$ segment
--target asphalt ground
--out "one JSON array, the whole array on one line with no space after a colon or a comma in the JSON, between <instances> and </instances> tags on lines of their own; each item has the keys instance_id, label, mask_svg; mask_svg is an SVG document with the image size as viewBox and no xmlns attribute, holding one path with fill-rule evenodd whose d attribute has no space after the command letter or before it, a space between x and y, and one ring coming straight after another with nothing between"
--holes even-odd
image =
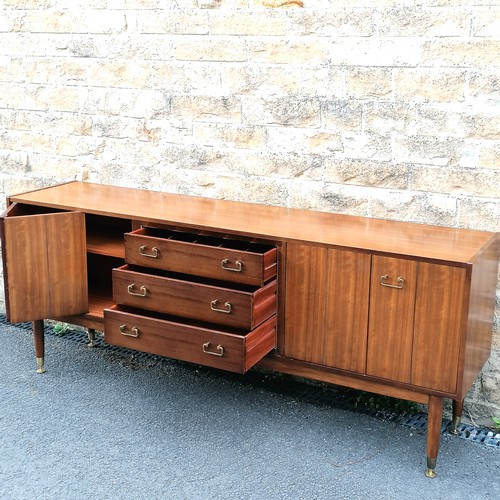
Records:
<instances>
[{"instance_id":1,"label":"asphalt ground","mask_svg":"<svg viewBox=\"0 0 500 500\"><path fill-rule=\"evenodd\" d=\"M500 499L500 448L443 434L435 479L425 478L425 430L405 426L397 419L387 419L325 404L314 404L299 395L252 381L252 376L231 376L224 373L174 361L113 350L102 345L90 350L84 343L46 334L46 374L36 374L31 332L27 328L2 323L0 327L0 494L1 500L34 499L202 499L246 499L251 500L296 499L420 499ZM294 385L289 377L278 377L279 384Z\"/></svg>"}]
</instances>

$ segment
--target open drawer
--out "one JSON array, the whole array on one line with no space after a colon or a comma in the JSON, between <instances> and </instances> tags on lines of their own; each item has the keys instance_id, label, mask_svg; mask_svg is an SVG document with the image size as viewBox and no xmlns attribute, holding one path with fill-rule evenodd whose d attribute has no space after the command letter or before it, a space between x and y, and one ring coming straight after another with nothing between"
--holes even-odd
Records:
<instances>
[{"instance_id":1,"label":"open drawer","mask_svg":"<svg viewBox=\"0 0 500 500\"><path fill-rule=\"evenodd\" d=\"M261 286L272 278L276 276L277 262L277 251L276 246L237 240L221 237L207 236L188 232L144 227L138 230L125 234L125 247L126 261L131 264L157 268L175 272L239 283Z\"/></svg>"},{"instance_id":2,"label":"open drawer","mask_svg":"<svg viewBox=\"0 0 500 500\"><path fill-rule=\"evenodd\" d=\"M105 329L105 339L107 343L131 349L240 373L244 373L271 351L276 346L276 316L271 317L252 331L219 329L201 324L192 324L160 314L149 313L120 306L114 306L104 311Z\"/></svg>"},{"instance_id":3,"label":"open drawer","mask_svg":"<svg viewBox=\"0 0 500 500\"><path fill-rule=\"evenodd\" d=\"M254 286L231 284L231 288L220 282L199 279L158 270L125 265L113 270L113 298L116 303L196 320L251 330L267 319L276 312L276 279L260 288Z\"/></svg>"}]
</instances>

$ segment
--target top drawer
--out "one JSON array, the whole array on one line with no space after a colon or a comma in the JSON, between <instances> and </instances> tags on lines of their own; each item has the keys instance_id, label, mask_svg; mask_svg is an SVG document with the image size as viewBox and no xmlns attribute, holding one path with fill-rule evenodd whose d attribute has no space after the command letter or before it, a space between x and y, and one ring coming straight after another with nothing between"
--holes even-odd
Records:
<instances>
[{"instance_id":1,"label":"top drawer","mask_svg":"<svg viewBox=\"0 0 500 500\"><path fill-rule=\"evenodd\" d=\"M274 246L219 237L208 236L185 232L144 227L130 233L125 234L125 255L127 263L231 282L261 286L270 279L276 276L277 262L277 250Z\"/></svg>"}]
</instances>

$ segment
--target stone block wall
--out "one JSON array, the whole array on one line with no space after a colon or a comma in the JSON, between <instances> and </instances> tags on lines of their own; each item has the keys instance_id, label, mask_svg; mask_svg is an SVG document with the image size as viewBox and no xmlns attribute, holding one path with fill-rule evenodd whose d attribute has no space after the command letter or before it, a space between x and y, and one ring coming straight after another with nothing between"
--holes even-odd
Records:
<instances>
[{"instance_id":1,"label":"stone block wall","mask_svg":"<svg viewBox=\"0 0 500 500\"><path fill-rule=\"evenodd\" d=\"M77 178L98 182L197 195L450 226L500 231L500 3L492 0L4 0L0 2L0 199L6 195ZM495 321L494 354L466 402L471 416L500 415L500 290Z\"/></svg>"}]
</instances>

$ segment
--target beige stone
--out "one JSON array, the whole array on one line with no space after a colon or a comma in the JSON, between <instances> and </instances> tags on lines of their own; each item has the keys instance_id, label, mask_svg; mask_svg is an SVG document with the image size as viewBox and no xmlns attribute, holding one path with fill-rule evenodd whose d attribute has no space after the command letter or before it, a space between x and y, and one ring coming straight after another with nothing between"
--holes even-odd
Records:
<instances>
[{"instance_id":1,"label":"beige stone","mask_svg":"<svg viewBox=\"0 0 500 500\"><path fill-rule=\"evenodd\" d=\"M226 145L227 147L246 148L262 148L266 141L266 131L261 127L214 124L205 124L199 123L193 125L193 133L195 141L204 145L208 141L217 145Z\"/></svg>"},{"instance_id":2,"label":"beige stone","mask_svg":"<svg viewBox=\"0 0 500 500\"><path fill-rule=\"evenodd\" d=\"M336 158L329 158L326 163L324 177L325 181L338 184L348 184L371 187L378 187L404 190L408 188L409 183L410 169L408 165L398 165L388 164L384 162L375 162L367 160L360 160Z\"/></svg>"},{"instance_id":3,"label":"beige stone","mask_svg":"<svg viewBox=\"0 0 500 500\"><path fill-rule=\"evenodd\" d=\"M464 97L465 83L467 74L463 69L433 68L396 68L393 70L394 82L394 92L397 99L407 101L430 102L447 102L462 101Z\"/></svg>"},{"instance_id":4,"label":"beige stone","mask_svg":"<svg viewBox=\"0 0 500 500\"><path fill-rule=\"evenodd\" d=\"M279 12L270 12L263 16L257 16L254 12L241 10L242 11L236 11L231 14L221 11L214 12L210 14L209 26L211 34L220 35L240 35L263 36L284 36L287 22L287 18Z\"/></svg>"},{"instance_id":5,"label":"beige stone","mask_svg":"<svg viewBox=\"0 0 500 500\"><path fill-rule=\"evenodd\" d=\"M380 190L375 192L370 202L370 212L373 217L386 219L408 221L446 226L454 226L456 222L457 208L457 198L445 194L415 193L407 191Z\"/></svg>"},{"instance_id":6,"label":"beige stone","mask_svg":"<svg viewBox=\"0 0 500 500\"><path fill-rule=\"evenodd\" d=\"M203 39L181 38L175 45L175 56L178 61L237 61L241 62L247 60L248 56L247 51L247 42L243 38L237 37L231 37L231 39L222 39L219 37L204 37Z\"/></svg>"},{"instance_id":7,"label":"beige stone","mask_svg":"<svg viewBox=\"0 0 500 500\"><path fill-rule=\"evenodd\" d=\"M489 37L496 38L500 32L500 8L497 2L493 4L487 9L479 9L475 10L472 19L472 34L476 37Z\"/></svg>"},{"instance_id":8,"label":"beige stone","mask_svg":"<svg viewBox=\"0 0 500 500\"><path fill-rule=\"evenodd\" d=\"M374 98L387 99L391 97L392 93L392 70L388 68L370 68L356 67L352 68L348 67L345 71L346 75L345 82L346 95L350 98L358 99L361 98Z\"/></svg>"},{"instance_id":9,"label":"beige stone","mask_svg":"<svg viewBox=\"0 0 500 500\"><path fill-rule=\"evenodd\" d=\"M416 168L413 170L412 187L415 190L430 192L457 194L480 197L500 198L500 170L495 170L444 168L430 168Z\"/></svg>"},{"instance_id":10,"label":"beige stone","mask_svg":"<svg viewBox=\"0 0 500 500\"><path fill-rule=\"evenodd\" d=\"M421 63L426 66L438 67L443 66L481 68L497 67L500 66L500 59L498 55L500 51L500 40L496 39L479 39L467 40L431 40L423 43L422 48L422 52Z\"/></svg>"},{"instance_id":11,"label":"beige stone","mask_svg":"<svg viewBox=\"0 0 500 500\"><path fill-rule=\"evenodd\" d=\"M459 198L459 225L462 227L480 230L495 231L500 232L500 203L498 200L494 200L471 198Z\"/></svg>"},{"instance_id":12,"label":"beige stone","mask_svg":"<svg viewBox=\"0 0 500 500\"><path fill-rule=\"evenodd\" d=\"M414 125L417 119L417 111L416 106L411 103L378 101L374 102L369 102L364 105L363 114L363 118L366 130L372 131L381 134L388 134L393 132L407 134L412 134L414 131Z\"/></svg>"},{"instance_id":13,"label":"beige stone","mask_svg":"<svg viewBox=\"0 0 500 500\"><path fill-rule=\"evenodd\" d=\"M256 6L256 7L260 6L262 7L278 9L299 8L303 8L305 1L307 4L307 0L248 0L250 7Z\"/></svg>"},{"instance_id":14,"label":"beige stone","mask_svg":"<svg viewBox=\"0 0 500 500\"><path fill-rule=\"evenodd\" d=\"M320 124L320 104L318 100L309 98L301 99L293 97L279 97L281 98L268 99L258 98L260 99L244 98L242 102L244 122L252 125L265 124L269 124L300 127L318 127Z\"/></svg>"},{"instance_id":15,"label":"beige stone","mask_svg":"<svg viewBox=\"0 0 500 500\"><path fill-rule=\"evenodd\" d=\"M51 87L47 92L47 103L49 110L54 111L75 112L79 112L79 89L76 87Z\"/></svg>"},{"instance_id":16,"label":"beige stone","mask_svg":"<svg viewBox=\"0 0 500 500\"><path fill-rule=\"evenodd\" d=\"M248 53L248 60L256 63L293 64L305 63L309 64L316 63L327 58L329 54L329 45L328 41L315 39L309 40L305 39L287 40L277 40L272 39L264 41L255 41L249 42Z\"/></svg>"},{"instance_id":17,"label":"beige stone","mask_svg":"<svg viewBox=\"0 0 500 500\"><path fill-rule=\"evenodd\" d=\"M331 9L316 10L308 9L295 11L290 13L290 33L294 35L311 35L333 37L345 37L349 36L358 37L367 37L373 35L373 16L374 10L371 8L339 8L335 5ZM307 8L307 1L305 5Z\"/></svg>"},{"instance_id":18,"label":"beige stone","mask_svg":"<svg viewBox=\"0 0 500 500\"><path fill-rule=\"evenodd\" d=\"M242 112L242 107L240 99L233 98L206 96L179 96L172 99L172 114L177 117L197 121L205 121L216 122L220 121L227 122L241 122Z\"/></svg>"},{"instance_id":19,"label":"beige stone","mask_svg":"<svg viewBox=\"0 0 500 500\"><path fill-rule=\"evenodd\" d=\"M330 99L340 99L345 98L347 85L346 82L345 72L342 68L332 67L327 64L316 64L312 65L304 65L303 67L296 69L293 67L287 70L296 72L299 76L298 77L299 92L301 95L310 96L322 97Z\"/></svg>"},{"instance_id":20,"label":"beige stone","mask_svg":"<svg viewBox=\"0 0 500 500\"><path fill-rule=\"evenodd\" d=\"M151 72L149 65L147 64L135 62L134 63L105 61L99 61L92 64L89 69L88 81L90 85L120 88L141 88L146 87L149 83Z\"/></svg>"},{"instance_id":21,"label":"beige stone","mask_svg":"<svg viewBox=\"0 0 500 500\"><path fill-rule=\"evenodd\" d=\"M487 142L483 144L482 143L481 147L479 159L479 167L482 168L492 169L496 169L500 170L500 142Z\"/></svg>"},{"instance_id":22,"label":"beige stone","mask_svg":"<svg viewBox=\"0 0 500 500\"><path fill-rule=\"evenodd\" d=\"M141 13L137 18L137 28L140 33L160 35L161 34L178 34L205 35L209 33L208 12L194 10L184 11L179 11L167 10L161 11L156 9Z\"/></svg>"},{"instance_id":23,"label":"beige stone","mask_svg":"<svg viewBox=\"0 0 500 500\"><path fill-rule=\"evenodd\" d=\"M322 123L325 128L338 131L355 130L361 130L362 122L362 110L363 110L361 101L347 100L334 100L323 102L321 107Z\"/></svg>"},{"instance_id":24,"label":"beige stone","mask_svg":"<svg viewBox=\"0 0 500 500\"><path fill-rule=\"evenodd\" d=\"M378 16L377 30L382 36L401 37L465 37L469 35L470 25L470 13L467 9L429 8L421 5L413 6L401 6L397 5L389 9L381 9L377 12Z\"/></svg>"},{"instance_id":25,"label":"beige stone","mask_svg":"<svg viewBox=\"0 0 500 500\"><path fill-rule=\"evenodd\" d=\"M280 95L293 95L298 92L299 84L302 86L303 82L303 73L298 69L267 65L252 66L246 65L233 65L223 68L222 73L223 86L230 95L235 94L245 94L271 96Z\"/></svg>"}]
</instances>

